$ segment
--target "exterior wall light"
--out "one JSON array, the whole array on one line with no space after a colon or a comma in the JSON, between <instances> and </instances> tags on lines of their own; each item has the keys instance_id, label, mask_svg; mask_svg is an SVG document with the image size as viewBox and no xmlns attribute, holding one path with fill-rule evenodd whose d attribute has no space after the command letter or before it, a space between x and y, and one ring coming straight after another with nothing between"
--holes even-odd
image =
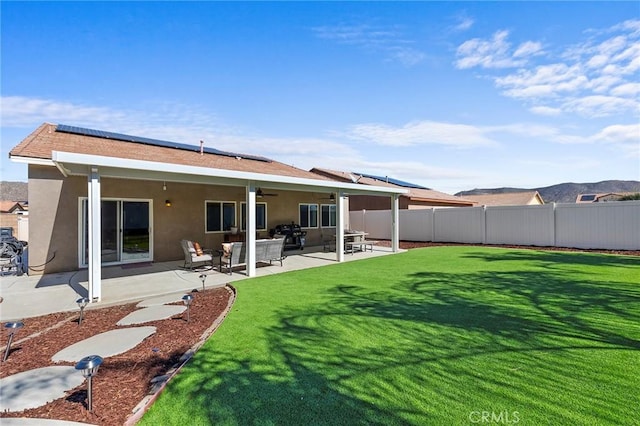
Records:
<instances>
[{"instance_id":1,"label":"exterior wall light","mask_svg":"<svg viewBox=\"0 0 640 426\"><path fill-rule=\"evenodd\" d=\"M167 207L171 207L172 204L170 200L168 199L166 200L165 201L165 206Z\"/></svg>"},{"instance_id":2,"label":"exterior wall light","mask_svg":"<svg viewBox=\"0 0 640 426\"><path fill-rule=\"evenodd\" d=\"M7 360L10 350L13 338L20 328L21 328L25 325L21 322L7 322L4 326L8 333L8 341L7 345L3 359L3 363Z\"/></svg>"},{"instance_id":3,"label":"exterior wall light","mask_svg":"<svg viewBox=\"0 0 640 426\"><path fill-rule=\"evenodd\" d=\"M83 318L83 313L84 309L87 305L89 303L89 299L87 298L80 298L75 301L80 309L80 314L78 322L78 325L81 325Z\"/></svg>"},{"instance_id":4,"label":"exterior wall light","mask_svg":"<svg viewBox=\"0 0 640 426\"><path fill-rule=\"evenodd\" d=\"M87 386L87 407L89 412L92 412L92 377L96 375L100 366L103 362L103 358L97 355L92 355L83 358L76 364L75 369L77 370L81 370L84 377L88 379Z\"/></svg>"},{"instance_id":5,"label":"exterior wall light","mask_svg":"<svg viewBox=\"0 0 640 426\"><path fill-rule=\"evenodd\" d=\"M184 303L187 307L187 322L190 322L190 306L193 300L193 296L189 294L182 296L182 299Z\"/></svg>"}]
</instances>

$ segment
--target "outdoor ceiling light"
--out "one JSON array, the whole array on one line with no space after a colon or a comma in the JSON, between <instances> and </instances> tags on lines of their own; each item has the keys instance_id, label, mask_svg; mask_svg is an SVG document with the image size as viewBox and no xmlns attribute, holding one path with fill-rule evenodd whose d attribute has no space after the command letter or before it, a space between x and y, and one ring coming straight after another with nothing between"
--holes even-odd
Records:
<instances>
[{"instance_id":1,"label":"outdoor ceiling light","mask_svg":"<svg viewBox=\"0 0 640 426\"><path fill-rule=\"evenodd\" d=\"M163 182L163 190L166 191L167 189L166 182Z\"/></svg>"},{"instance_id":2,"label":"outdoor ceiling light","mask_svg":"<svg viewBox=\"0 0 640 426\"><path fill-rule=\"evenodd\" d=\"M170 200L168 199L166 200L165 201L165 206L170 207L171 207L172 204Z\"/></svg>"},{"instance_id":3,"label":"outdoor ceiling light","mask_svg":"<svg viewBox=\"0 0 640 426\"><path fill-rule=\"evenodd\" d=\"M87 400L87 407L89 412L92 412L92 377L97 374L99 368L103 361L103 358L97 355L91 355L81 359L76 365L75 368L77 370L81 370L84 377L88 379L87 390L88 397Z\"/></svg>"},{"instance_id":4,"label":"outdoor ceiling light","mask_svg":"<svg viewBox=\"0 0 640 426\"><path fill-rule=\"evenodd\" d=\"M14 336L17 331L25 325L21 322L7 322L4 326L8 333L8 341L3 360L4 363L6 361L10 352L11 344Z\"/></svg>"},{"instance_id":5,"label":"outdoor ceiling light","mask_svg":"<svg viewBox=\"0 0 640 426\"><path fill-rule=\"evenodd\" d=\"M184 303L187 307L187 322L190 322L190 306L193 300L193 296L189 294L187 294L183 296L182 299Z\"/></svg>"},{"instance_id":6,"label":"outdoor ceiling light","mask_svg":"<svg viewBox=\"0 0 640 426\"><path fill-rule=\"evenodd\" d=\"M203 292L205 288L205 281L207 277L207 275L205 274L200 274L199 277L202 282L202 288Z\"/></svg>"},{"instance_id":7,"label":"outdoor ceiling light","mask_svg":"<svg viewBox=\"0 0 640 426\"><path fill-rule=\"evenodd\" d=\"M80 316L78 321L78 325L81 325L83 318L83 311L89 302L89 299L84 297L76 300L77 305L80 309Z\"/></svg>"}]
</instances>

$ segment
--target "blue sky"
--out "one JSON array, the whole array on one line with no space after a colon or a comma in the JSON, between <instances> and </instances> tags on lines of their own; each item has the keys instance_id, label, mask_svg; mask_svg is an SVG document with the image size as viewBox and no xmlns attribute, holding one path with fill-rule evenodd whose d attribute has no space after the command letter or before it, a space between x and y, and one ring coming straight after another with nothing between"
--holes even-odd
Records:
<instances>
[{"instance_id":1,"label":"blue sky","mask_svg":"<svg viewBox=\"0 0 640 426\"><path fill-rule=\"evenodd\" d=\"M208 147L265 156L305 169L319 167L390 176L450 193L466 189L508 186L531 188L565 182L593 182L610 179L640 180L640 7L638 2L259 2L1 2L1 96L2 180L27 180L27 166L8 161L8 151L44 121L196 144L202 139Z\"/></svg>"}]
</instances>

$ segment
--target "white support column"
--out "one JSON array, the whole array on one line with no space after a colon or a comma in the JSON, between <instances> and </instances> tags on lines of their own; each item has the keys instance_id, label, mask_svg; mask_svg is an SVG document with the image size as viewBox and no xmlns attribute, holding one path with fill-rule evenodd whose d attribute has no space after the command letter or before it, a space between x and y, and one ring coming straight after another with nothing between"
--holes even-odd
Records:
<instances>
[{"instance_id":1,"label":"white support column","mask_svg":"<svg viewBox=\"0 0 640 426\"><path fill-rule=\"evenodd\" d=\"M246 202L246 239L245 237L247 266L246 268L247 276L252 277L256 275L256 222L257 224L256 215L256 187L254 182L249 182L247 187Z\"/></svg>"},{"instance_id":2,"label":"white support column","mask_svg":"<svg viewBox=\"0 0 640 426\"><path fill-rule=\"evenodd\" d=\"M392 244L392 252L398 252L399 250L399 194L393 194L391 198L392 210L392 230L391 234Z\"/></svg>"},{"instance_id":3,"label":"white support column","mask_svg":"<svg viewBox=\"0 0 640 426\"><path fill-rule=\"evenodd\" d=\"M336 259L339 263L344 261L344 246L345 208L345 199L344 194L340 191L338 191L336 197Z\"/></svg>"},{"instance_id":4,"label":"white support column","mask_svg":"<svg viewBox=\"0 0 640 426\"><path fill-rule=\"evenodd\" d=\"M101 297L101 200L100 177L97 167L91 167L90 173L88 177L88 275L88 297L91 302L100 301Z\"/></svg>"}]
</instances>

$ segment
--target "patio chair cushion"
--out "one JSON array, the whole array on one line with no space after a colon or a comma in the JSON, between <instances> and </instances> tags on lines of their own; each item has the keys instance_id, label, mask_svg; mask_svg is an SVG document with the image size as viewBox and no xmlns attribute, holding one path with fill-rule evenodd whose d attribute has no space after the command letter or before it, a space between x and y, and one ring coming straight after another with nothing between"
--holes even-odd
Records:
<instances>
[{"instance_id":1,"label":"patio chair cushion","mask_svg":"<svg viewBox=\"0 0 640 426\"><path fill-rule=\"evenodd\" d=\"M196 252L196 251L192 242L193 241L187 240L185 240L187 244L188 251L193 254L197 253Z\"/></svg>"}]
</instances>

